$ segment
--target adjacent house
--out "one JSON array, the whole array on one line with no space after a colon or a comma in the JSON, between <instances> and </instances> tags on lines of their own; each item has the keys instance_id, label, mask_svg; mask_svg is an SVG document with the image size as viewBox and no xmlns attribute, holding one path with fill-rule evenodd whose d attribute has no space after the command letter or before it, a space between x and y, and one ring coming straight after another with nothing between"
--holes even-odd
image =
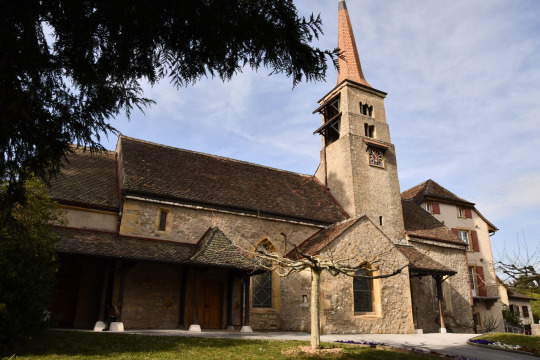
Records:
<instances>
[{"instance_id":1,"label":"adjacent house","mask_svg":"<svg viewBox=\"0 0 540 360\"><path fill-rule=\"evenodd\" d=\"M468 203L440 202L439 211L461 204L465 223L447 224L454 229L467 229L467 237L454 233L416 203L400 195L395 147L392 143L384 105L386 93L371 86L363 75L345 0L338 3L339 30L338 47L344 52L339 58L338 83L317 102L322 121L313 133L321 136L320 164L314 175L306 175L120 136L115 151L94 155L77 149L51 189L51 194L66 212L69 225L57 228L60 239L57 248L61 263L57 290L51 310L53 319L63 327L101 329L96 322L103 320L107 306L115 306L118 322L127 328L241 329L309 331L310 271L305 271L282 278L266 270L254 256L257 252L272 253L293 258L299 254L365 266L353 276L323 273L321 279L321 329L323 333L358 333L473 332L473 309L485 309L491 304L488 249L482 250L484 234L495 228ZM469 285L471 265L478 290L473 294ZM468 262L471 250L481 253Z\"/></svg>"},{"instance_id":2,"label":"adjacent house","mask_svg":"<svg viewBox=\"0 0 540 360\"><path fill-rule=\"evenodd\" d=\"M414 187L405 191L401 194L402 198L412 202L423 209L448 228L463 242L467 244L466 258L471 292L474 302L474 319L477 332L483 332L495 330L503 330L502 309L493 259L490 238L498 229L477 210L474 204L457 196L434 181L430 179Z\"/></svg>"}]
</instances>

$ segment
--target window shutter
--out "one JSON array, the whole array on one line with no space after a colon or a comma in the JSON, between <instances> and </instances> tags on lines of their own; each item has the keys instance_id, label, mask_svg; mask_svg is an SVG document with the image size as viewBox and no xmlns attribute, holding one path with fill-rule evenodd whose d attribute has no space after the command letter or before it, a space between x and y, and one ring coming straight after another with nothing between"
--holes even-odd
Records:
<instances>
[{"instance_id":1,"label":"window shutter","mask_svg":"<svg viewBox=\"0 0 540 360\"><path fill-rule=\"evenodd\" d=\"M483 267L481 266L477 266L476 269L478 280L478 295L484 297L488 296L487 295L486 285L484 275Z\"/></svg>"},{"instance_id":2,"label":"window shutter","mask_svg":"<svg viewBox=\"0 0 540 360\"><path fill-rule=\"evenodd\" d=\"M452 228L451 230L457 237L458 235L458 229L454 228Z\"/></svg>"},{"instance_id":3,"label":"window shutter","mask_svg":"<svg viewBox=\"0 0 540 360\"><path fill-rule=\"evenodd\" d=\"M440 208L439 203L433 202L432 204L433 210L433 214L440 214Z\"/></svg>"},{"instance_id":4,"label":"window shutter","mask_svg":"<svg viewBox=\"0 0 540 360\"><path fill-rule=\"evenodd\" d=\"M465 208L465 214L466 218L472 218L472 212L470 208Z\"/></svg>"},{"instance_id":5,"label":"window shutter","mask_svg":"<svg viewBox=\"0 0 540 360\"><path fill-rule=\"evenodd\" d=\"M471 231L472 243L472 248L474 252L479 252L479 245L477 231L473 230Z\"/></svg>"}]
</instances>

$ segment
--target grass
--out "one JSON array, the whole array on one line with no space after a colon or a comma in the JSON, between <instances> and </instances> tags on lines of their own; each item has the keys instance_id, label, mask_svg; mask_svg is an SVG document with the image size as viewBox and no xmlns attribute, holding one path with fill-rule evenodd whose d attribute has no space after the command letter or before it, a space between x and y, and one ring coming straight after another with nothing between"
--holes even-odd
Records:
<instances>
[{"instance_id":1,"label":"grass","mask_svg":"<svg viewBox=\"0 0 540 360\"><path fill-rule=\"evenodd\" d=\"M63 359L137 359L154 360L181 359L266 359L298 359L306 357L305 354L299 353L292 355L285 354L286 350L295 349L300 345L308 345L307 342L200 338L161 336L150 336L108 333L100 333L50 330L41 337L34 339L21 351L14 354L13 359L45 359L50 360ZM362 347L351 345L323 344L323 347L343 347L343 351L339 355L319 357L308 357L312 359L328 359L347 360L351 359L382 360L398 358L408 360L423 358L414 354L397 354L393 352ZM11 359L10 356L1 359Z\"/></svg>"},{"instance_id":2,"label":"grass","mask_svg":"<svg viewBox=\"0 0 540 360\"><path fill-rule=\"evenodd\" d=\"M521 335L517 334L497 333L491 333L474 338L477 339L482 339L497 342L504 344L513 345L518 345L540 351L540 336Z\"/></svg>"}]
</instances>

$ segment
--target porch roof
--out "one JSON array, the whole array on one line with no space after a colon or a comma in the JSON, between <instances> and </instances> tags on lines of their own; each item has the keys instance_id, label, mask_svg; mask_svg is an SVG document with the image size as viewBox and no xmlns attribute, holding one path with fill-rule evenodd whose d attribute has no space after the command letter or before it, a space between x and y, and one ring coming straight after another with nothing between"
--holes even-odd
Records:
<instances>
[{"instance_id":1,"label":"porch roof","mask_svg":"<svg viewBox=\"0 0 540 360\"><path fill-rule=\"evenodd\" d=\"M424 275L447 275L451 276L456 274L457 272L448 268L445 266L434 260L427 255L423 254L413 247L409 245L397 245L397 247L409 261L409 271L414 275L426 276Z\"/></svg>"},{"instance_id":2,"label":"porch roof","mask_svg":"<svg viewBox=\"0 0 540 360\"><path fill-rule=\"evenodd\" d=\"M116 233L93 230L58 227L56 231L59 236L59 240L56 245L56 250L60 253L76 254L139 261L146 261L192 265L199 265L214 266L251 272L261 271L261 267L254 261L245 257L218 228L209 229L203 236L198 244L188 244L169 241L121 236Z\"/></svg>"}]
</instances>

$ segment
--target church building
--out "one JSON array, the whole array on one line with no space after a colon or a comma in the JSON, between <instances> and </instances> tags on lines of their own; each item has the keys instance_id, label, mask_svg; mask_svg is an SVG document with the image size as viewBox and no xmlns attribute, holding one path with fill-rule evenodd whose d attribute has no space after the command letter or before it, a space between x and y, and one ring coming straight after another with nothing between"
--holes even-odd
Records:
<instances>
[{"instance_id":1,"label":"church building","mask_svg":"<svg viewBox=\"0 0 540 360\"><path fill-rule=\"evenodd\" d=\"M51 186L51 195L65 211L68 225L56 227L60 238L57 248L61 264L56 293L51 308L52 318L59 327L99 329L108 308L115 307L117 329L177 329L281 330L310 331L311 274L307 270L284 277L267 270L253 255L259 252L291 258L300 253L318 258L365 265L356 277L323 272L321 278L320 312L322 333L367 333L470 332L474 330L473 304L467 261L468 244L415 202L400 195L395 147L392 143L384 106L385 92L372 87L364 77L345 0L338 0L338 46L344 54L340 55L337 84L319 100L318 112L323 120L313 132L321 136L320 164L314 175L299 174L236 160L153 143L121 135L115 150L95 155L77 148L62 173Z\"/></svg>"}]
</instances>

